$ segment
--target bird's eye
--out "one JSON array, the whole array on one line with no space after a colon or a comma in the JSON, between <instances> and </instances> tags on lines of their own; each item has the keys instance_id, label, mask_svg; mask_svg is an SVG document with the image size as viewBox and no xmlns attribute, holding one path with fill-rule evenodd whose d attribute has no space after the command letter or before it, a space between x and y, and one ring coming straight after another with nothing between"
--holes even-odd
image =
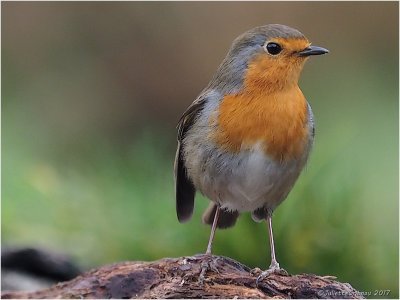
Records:
<instances>
[{"instance_id":1,"label":"bird's eye","mask_svg":"<svg viewBox=\"0 0 400 300\"><path fill-rule=\"evenodd\" d=\"M282 50L281 46L280 45L276 43L271 42L267 44L266 44L265 48L268 53L272 55L276 55L280 53Z\"/></svg>"}]
</instances>

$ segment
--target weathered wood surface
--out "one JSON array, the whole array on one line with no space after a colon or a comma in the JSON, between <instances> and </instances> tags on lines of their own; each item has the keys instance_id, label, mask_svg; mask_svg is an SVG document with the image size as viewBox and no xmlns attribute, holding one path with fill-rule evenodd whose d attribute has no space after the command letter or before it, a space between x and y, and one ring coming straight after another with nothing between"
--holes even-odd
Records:
<instances>
[{"instance_id":1,"label":"weathered wood surface","mask_svg":"<svg viewBox=\"0 0 400 300\"><path fill-rule=\"evenodd\" d=\"M126 262L107 265L87 272L69 281L59 283L49 288L34 292L3 292L1 298L138 298L257 298L364 298L347 283L342 283L332 280L331 276L320 277L312 274L286 275L270 274L257 288L256 281L258 272L254 271L238 262L226 257L214 257L219 274L212 271L207 272L204 283L200 284L198 280L204 255L198 255L193 257L167 258L152 262Z\"/></svg>"}]
</instances>

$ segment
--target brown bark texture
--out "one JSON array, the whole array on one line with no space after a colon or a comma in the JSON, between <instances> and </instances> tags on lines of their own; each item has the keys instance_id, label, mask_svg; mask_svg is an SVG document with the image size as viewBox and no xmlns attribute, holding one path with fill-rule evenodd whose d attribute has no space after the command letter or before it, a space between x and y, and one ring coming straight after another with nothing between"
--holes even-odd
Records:
<instances>
[{"instance_id":1,"label":"brown bark texture","mask_svg":"<svg viewBox=\"0 0 400 300\"><path fill-rule=\"evenodd\" d=\"M2 292L2 298L135 298L248 298L256 299L261 298L346 298L350 299L363 298L361 294L349 284L335 281L333 276L319 276L311 274L285 275L272 273L257 285L256 280L261 270L252 270L246 266L230 258L219 256L212 256L212 268L206 273L204 283L199 283L199 276L202 267L208 260L203 254L190 257L166 258L152 262L124 262L103 266L85 273L69 281L59 283L49 288L33 292Z\"/></svg>"}]
</instances>

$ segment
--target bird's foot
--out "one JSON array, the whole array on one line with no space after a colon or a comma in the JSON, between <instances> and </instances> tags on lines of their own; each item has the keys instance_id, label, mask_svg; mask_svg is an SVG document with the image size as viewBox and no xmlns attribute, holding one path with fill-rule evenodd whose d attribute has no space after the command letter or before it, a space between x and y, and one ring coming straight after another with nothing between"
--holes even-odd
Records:
<instances>
[{"instance_id":1,"label":"bird's foot","mask_svg":"<svg viewBox=\"0 0 400 300\"><path fill-rule=\"evenodd\" d=\"M256 268L251 271L251 273L255 275L257 274L258 276L256 280L256 284L257 286L267 277L272 274L276 274L286 276L288 276L288 272L285 270L279 267L279 264L275 261L276 262L272 262L268 269L265 271L261 272L261 274L259 274L259 271L262 271L258 268Z\"/></svg>"},{"instance_id":2,"label":"bird's foot","mask_svg":"<svg viewBox=\"0 0 400 300\"><path fill-rule=\"evenodd\" d=\"M199 283L203 285L205 281L205 276L208 271L212 271L218 274L219 274L219 271L217 267L217 262L220 258L219 257L215 257L210 254L207 254L203 255L198 255L188 258L188 260L196 261L200 261L200 270L195 272L191 272L186 274L183 279L183 281L186 281L195 277L199 276L198 280L198 284Z\"/></svg>"},{"instance_id":3,"label":"bird's foot","mask_svg":"<svg viewBox=\"0 0 400 300\"><path fill-rule=\"evenodd\" d=\"M219 274L219 271L217 267L217 262L219 259L219 257L214 257L210 254L205 254L205 255L201 263L201 271L200 273L198 282L201 284L204 284L205 278L207 271L212 271L218 274Z\"/></svg>"}]
</instances>

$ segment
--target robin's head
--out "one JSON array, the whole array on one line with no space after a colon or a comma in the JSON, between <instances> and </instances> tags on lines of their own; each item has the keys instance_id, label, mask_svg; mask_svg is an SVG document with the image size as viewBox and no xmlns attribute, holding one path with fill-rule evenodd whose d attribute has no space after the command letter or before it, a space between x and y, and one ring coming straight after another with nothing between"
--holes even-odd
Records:
<instances>
[{"instance_id":1,"label":"robin's head","mask_svg":"<svg viewBox=\"0 0 400 300\"><path fill-rule=\"evenodd\" d=\"M246 89L280 90L297 84L300 73L307 58L312 55L318 55L328 53L328 50L320 47L313 46L303 34L297 30L284 25L276 24L268 25L257 27L246 32L235 39L227 56L219 68L210 85L212 85L235 92L239 90Z\"/></svg>"}]
</instances>

